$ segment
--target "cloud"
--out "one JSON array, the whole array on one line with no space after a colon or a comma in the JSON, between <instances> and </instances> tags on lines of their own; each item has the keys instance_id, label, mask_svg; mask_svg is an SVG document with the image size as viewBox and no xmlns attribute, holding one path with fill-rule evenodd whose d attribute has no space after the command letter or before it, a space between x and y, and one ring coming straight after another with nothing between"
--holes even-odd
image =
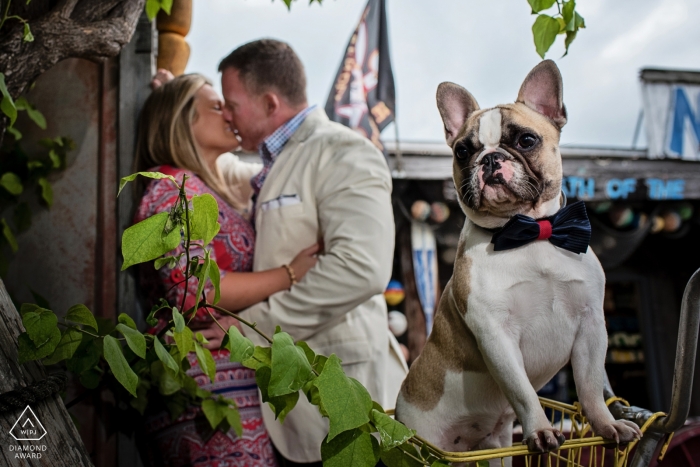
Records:
<instances>
[{"instance_id":1,"label":"cloud","mask_svg":"<svg viewBox=\"0 0 700 467\"><path fill-rule=\"evenodd\" d=\"M627 60L643 52L653 41L667 33L674 28L678 27L695 17L689 14L687 0L664 0L658 6L648 13L644 19L616 38L602 50L601 57L608 60Z\"/></svg>"}]
</instances>

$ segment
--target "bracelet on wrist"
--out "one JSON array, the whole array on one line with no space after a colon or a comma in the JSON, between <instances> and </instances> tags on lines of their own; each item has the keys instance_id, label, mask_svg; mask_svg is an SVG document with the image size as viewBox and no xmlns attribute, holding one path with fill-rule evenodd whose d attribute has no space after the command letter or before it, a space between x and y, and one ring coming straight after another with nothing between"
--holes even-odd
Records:
<instances>
[{"instance_id":1,"label":"bracelet on wrist","mask_svg":"<svg viewBox=\"0 0 700 467\"><path fill-rule=\"evenodd\" d=\"M286 270L290 280L290 287L298 283L297 282L296 276L294 270L291 266L287 264L283 264L282 267Z\"/></svg>"}]
</instances>

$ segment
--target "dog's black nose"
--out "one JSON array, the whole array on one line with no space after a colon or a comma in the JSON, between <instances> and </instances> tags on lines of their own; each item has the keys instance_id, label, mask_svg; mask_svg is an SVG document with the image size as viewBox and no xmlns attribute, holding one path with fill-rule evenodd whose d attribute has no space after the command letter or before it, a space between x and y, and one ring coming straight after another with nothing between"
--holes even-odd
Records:
<instances>
[{"instance_id":1,"label":"dog's black nose","mask_svg":"<svg viewBox=\"0 0 700 467\"><path fill-rule=\"evenodd\" d=\"M480 163L485 166L484 168L485 172L489 172L492 173L502 167L499 162L499 161L504 159L503 155L497 152L492 152L484 155Z\"/></svg>"}]
</instances>

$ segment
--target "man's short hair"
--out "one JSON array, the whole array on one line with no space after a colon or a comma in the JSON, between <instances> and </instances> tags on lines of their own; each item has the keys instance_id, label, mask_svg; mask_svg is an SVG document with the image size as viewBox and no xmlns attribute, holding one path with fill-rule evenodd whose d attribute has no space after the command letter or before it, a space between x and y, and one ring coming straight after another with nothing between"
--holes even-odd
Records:
<instances>
[{"instance_id":1,"label":"man's short hair","mask_svg":"<svg viewBox=\"0 0 700 467\"><path fill-rule=\"evenodd\" d=\"M221 61L218 68L219 73L228 68L235 68L239 73L239 77L249 91L254 94L258 95L269 90L274 90L287 100L290 105L298 105L306 103L306 78L304 68L299 58L288 43L272 39L261 39L243 45L237 48Z\"/></svg>"}]
</instances>

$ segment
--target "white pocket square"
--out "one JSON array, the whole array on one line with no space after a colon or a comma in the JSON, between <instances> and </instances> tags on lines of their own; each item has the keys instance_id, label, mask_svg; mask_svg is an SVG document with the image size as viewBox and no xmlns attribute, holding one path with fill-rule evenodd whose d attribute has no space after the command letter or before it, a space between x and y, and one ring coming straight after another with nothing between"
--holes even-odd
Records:
<instances>
[{"instance_id":1,"label":"white pocket square","mask_svg":"<svg viewBox=\"0 0 700 467\"><path fill-rule=\"evenodd\" d=\"M298 194L286 195L283 194L278 197L274 199L263 202L260 206L261 210L264 211L281 208L281 207L299 204L302 202Z\"/></svg>"}]
</instances>

